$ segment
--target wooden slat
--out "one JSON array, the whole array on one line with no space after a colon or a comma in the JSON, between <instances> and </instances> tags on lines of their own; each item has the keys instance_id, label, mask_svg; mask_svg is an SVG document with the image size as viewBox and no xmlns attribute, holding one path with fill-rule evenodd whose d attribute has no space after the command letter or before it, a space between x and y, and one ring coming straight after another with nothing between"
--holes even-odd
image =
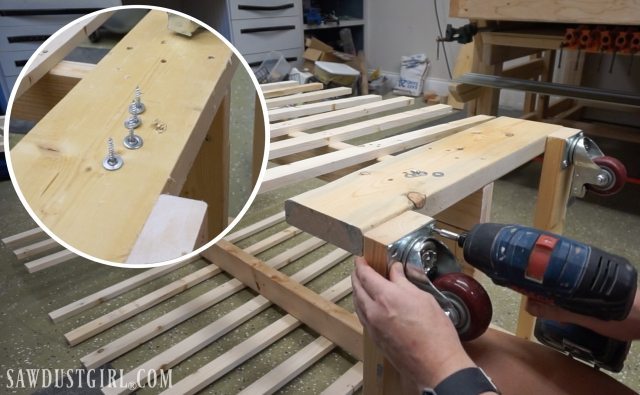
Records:
<instances>
[{"instance_id":1,"label":"wooden slat","mask_svg":"<svg viewBox=\"0 0 640 395\"><path fill-rule=\"evenodd\" d=\"M238 62L230 48L214 35L206 32L195 35L188 40L168 30L166 12L151 10L100 62L93 71L83 78L12 150L12 161L17 181L29 205L50 230L71 245L90 255L115 262L123 262L128 255L159 195L163 193L178 195L220 104L223 99ZM142 116L144 125L138 131L146 141L142 150L126 150L118 143L124 136L123 122L127 115L126 109L138 84L141 88L147 109ZM102 167L108 137L113 137L125 164L122 169L111 173ZM162 134L154 131L151 125L155 118L168 126ZM95 105L96 92L110 92L100 96L100 105Z\"/></svg>"},{"instance_id":2,"label":"wooden slat","mask_svg":"<svg viewBox=\"0 0 640 395\"><path fill-rule=\"evenodd\" d=\"M136 347L168 330L174 326L207 309L246 287L235 278L220 285L156 319L151 321L87 355L80 359L85 368L92 369L99 367ZM269 266L279 269L325 244L324 242L316 238L311 238L292 248L287 250L266 262ZM253 248L253 254L258 254L261 250Z\"/></svg>"},{"instance_id":3,"label":"wooden slat","mask_svg":"<svg viewBox=\"0 0 640 395\"><path fill-rule=\"evenodd\" d=\"M409 97L400 96L389 99L361 105L325 113L318 114L276 123L270 125L270 132L271 138L282 136L292 132L303 131L367 116L378 113L400 108L414 104L414 99Z\"/></svg>"},{"instance_id":4,"label":"wooden slat","mask_svg":"<svg viewBox=\"0 0 640 395\"><path fill-rule=\"evenodd\" d=\"M138 237L126 262L130 264L146 264L163 262L183 256L193 251L210 240L205 233L207 209L207 204L202 201L167 195L159 195L158 200Z\"/></svg>"},{"instance_id":5,"label":"wooden slat","mask_svg":"<svg viewBox=\"0 0 640 395\"><path fill-rule=\"evenodd\" d=\"M285 206L288 221L301 229L330 242L355 254L362 254L362 233L408 210L417 208L426 214L433 216L482 187L542 153L548 135L561 131L564 127L522 120L502 117L481 124L432 143L371 166L358 173L349 175L329 184L287 200ZM406 173L411 169L427 172L427 176L408 178ZM415 196L422 197L417 205Z\"/></svg>"},{"instance_id":6,"label":"wooden slat","mask_svg":"<svg viewBox=\"0 0 640 395\"><path fill-rule=\"evenodd\" d=\"M289 358L271 370L265 375L238 393L244 395L263 394L272 394L308 368L332 350L335 346L332 342L323 337L319 337Z\"/></svg>"},{"instance_id":7,"label":"wooden slat","mask_svg":"<svg viewBox=\"0 0 640 395\"><path fill-rule=\"evenodd\" d=\"M263 94L266 99L271 98L275 98L283 96L291 95L297 93L302 93L316 91L323 89L323 83L306 83L308 84L297 85L267 90L263 89Z\"/></svg>"},{"instance_id":8,"label":"wooden slat","mask_svg":"<svg viewBox=\"0 0 640 395\"><path fill-rule=\"evenodd\" d=\"M275 122L287 119L295 118L333 111L357 106L382 100L382 97L378 95L366 95L362 96L358 96L307 104L293 107L278 108L270 110L268 114L270 122Z\"/></svg>"},{"instance_id":9,"label":"wooden slat","mask_svg":"<svg viewBox=\"0 0 640 395\"><path fill-rule=\"evenodd\" d=\"M15 256L20 260L26 259L33 256L43 253L47 251L53 250L61 246L54 240L49 238L24 247L19 248L14 251Z\"/></svg>"},{"instance_id":10,"label":"wooden slat","mask_svg":"<svg viewBox=\"0 0 640 395\"><path fill-rule=\"evenodd\" d=\"M249 253L255 255L260 253L289 239L296 235L300 234L302 231L294 227L289 227L279 232L264 239L245 249Z\"/></svg>"},{"instance_id":11,"label":"wooden slat","mask_svg":"<svg viewBox=\"0 0 640 395\"><path fill-rule=\"evenodd\" d=\"M352 92L351 88L341 87L337 88L333 88L314 92L305 93L283 97L268 99L266 103L268 109L311 102L332 98L341 96L350 95Z\"/></svg>"},{"instance_id":12,"label":"wooden slat","mask_svg":"<svg viewBox=\"0 0 640 395\"><path fill-rule=\"evenodd\" d=\"M362 327L357 318L346 310L334 304L327 301L314 292L285 275L267 266L260 260L244 252L232 244L222 241L203 252L203 256L208 260L217 262L224 270L302 321L314 330L328 338L358 359L362 359Z\"/></svg>"},{"instance_id":13,"label":"wooden slat","mask_svg":"<svg viewBox=\"0 0 640 395\"><path fill-rule=\"evenodd\" d=\"M171 265L167 265L144 271L138 274L95 293L57 309L49 313L50 318L55 324L67 318L78 314L89 309L114 298L128 291L180 268L200 258L198 256L185 261Z\"/></svg>"},{"instance_id":14,"label":"wooden slat","mask_svg":"<svg viewBox=\"0 0 640 395\"><path fill-rule=\"evenodd\" d=\"M162 393L166 395L175 393L186 394L194 394L217 380L230 371L302 324L303 323L291 315L287 315L261 330L212 361L201 367L195 372ZM351 283L350 278L346 278L325 291L320 295L323 299L334 302L349 294L351 290Z\"/></svg>"},{"instance_id":15,"label":"wooden slat","mask_svg":"<svg viewBox=\"0 0 640 395\"><path fill-rule=\"evenodd\" d=\"M8 248L13 248L20 245L40 240L45 237L47 237L46 233L40 228L35 228L2 239L1 242Z\"/></svg>"},{"instance_id":16,"label":"wooden slat","mask_svg":"<svg viewBox=\"0 0 640 395\"><path fill-rule=\"evenodd\" d=\"M25 265L29 273L33 273L49 268L77 257L77 255L70 251L66 249L55 253L38 259L27 263Z\"/></svg>"},{"instance_id":17,"label":"wooden slat","mask_svg":"<svg viewBox=\"0 0 640 395\"><path fill-rule=\"evenodd\" d=\"M307 135L280 141L274 142L270 145L269 159L274 159L300 152L326 146L332 142L347 140L391 129L396 127L405 126L415 123L435 119L451 113L451 107L446 105L436 105L389 115L372 120L368 120Z\"/></svg>"},{"instance_id":18,"label":"wooden slat","mask_svg":"<svg viewBox=\"0 0 640 395\"><path fill-rule=\"evenodd\" d=\"M69 345L74 346L139 313L214 276L222 271L215 265L211 264L209 265L133 301L113 311L91 321L75 329L68 332L64 335Z\"/></svg>"},{"instance_id":19,"label":"wooden slat","mask_svg":"<svg viewBox=\"0 0 640 395\"><path fill-rule=\"evenodd\" d=\"M284 81L269 83L260 84L260 88L263 90L272 90L284 88L298 85L300 84L296 81L288 80L290 81Z\"/></svg>"},{"instance_id":20,"label":"wooden slat","mask_svg":"<svg viewBox=\"0 0 640 395\"><path fill-rule=\"evenodd\" d=\"M221 337L252 317L271 306L271 302L262 296L257 296L229 313L196 332L178 343L135 368L122 377L127 382L135 382L138 372L142 370L149 371L159 371L163 369L169 369ZM342 250L335 250L293 275L292 279L302 284L310 281L346 258L349 254ZM106 387L102 389L105 395L128 393L136 389ZM141 379L146 381L146 376Z\"/></svg>"},{"instance_id":21,"label":"wooden slat","mask_svg":"<svg viewBox=\"0 0 640 395\"><path fill-rule=\"evenodd\" d=\"M232 233L226 236L224 239L232 243L235 243L251 236L274 225L284 221L285 215L283 211L264 219L254 223L246 227Z\"/></svg>"},{"instance_id":22,"label":"wooden slat","mask_svg":"<svg viewBox=\"0 0 640 395\"><path fill-rule=\"evenodd\" d=\"M265 151L268 147L266 145L267 137L267 133L265 117L259 95L256 93L254 103L254 125L252 151L252 161L251 165L252 169L252 181L255 187L264 163L263 163L265 156Z\"/></svg>"},{"instance_id":23,"label":"wooden slat","mask_svg":"<svg viewBox=\"0 0 640 395\"><path fill-rule=\"evenodd\" d=\"M351 395L361 387L363 382L363 362L358 362L348 370L321 393L321 395Z\"/></svg>"},{"instance_id":24,"label":"wooden slat","mask_svg":"<svg viewBox=\"0 0 640 395\"><path fill-rule=\"evenodd\" d=\"M287 185L368 161L387 155L419 146L493 118L493 117L480 115L402 134L368 143L358 146L354 146L325 154L268 169L260 187L260 193L276 189Z\"/></svg>"}]
</instances>

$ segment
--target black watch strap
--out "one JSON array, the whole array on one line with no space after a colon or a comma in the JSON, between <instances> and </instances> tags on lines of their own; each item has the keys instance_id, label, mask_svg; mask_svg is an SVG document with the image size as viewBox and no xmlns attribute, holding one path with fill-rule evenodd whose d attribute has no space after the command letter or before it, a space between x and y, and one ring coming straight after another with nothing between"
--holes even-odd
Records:
<instances>
[{"instance_id":1,"label":"black watch strap","mask_svg":"<svg viewBox=\"0 0 640 395\"><path fill-rule=\"evenodd\" d=\"M485 374L483 370L477 367L472 367L460 370L450 375L437 385L433 390L434 393L438 395L477 395L486 392L494 392L500 394L500 393L489 377Z\"/></svg>"}]
</instances>

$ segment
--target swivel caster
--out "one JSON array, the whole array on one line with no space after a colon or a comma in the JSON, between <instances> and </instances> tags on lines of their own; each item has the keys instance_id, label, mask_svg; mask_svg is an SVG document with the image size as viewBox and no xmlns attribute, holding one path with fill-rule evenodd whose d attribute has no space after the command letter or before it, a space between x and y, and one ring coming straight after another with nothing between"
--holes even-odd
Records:
<instances>
[{"instance_id":1,"label":"swivel caster","mask_svg":"<svg viewBox=\"0 0 640 395\"><path fill-rule=\"evenodd\" d=\"M587 189L595 194L603 196L610 196L619 192L623 187L627 178L627 172L625 167L618 159L608 156L602 156L593 159L594 163L598 165L607 175L602 178L605 180L602 185L597 185L591 184L587 185Z\"/></svg>"},{"instance_id":2,"label":"swivel caster","mask_svg":"<svg viewBox=\"0 0 640 395\"><path fill-rule=\"evenodd\" d=\"M456 317L452 320L462 341L469 341L478 337L484 333L490 324L492 316L492 307L490 299L484 288L474 278L462 273L449 273L436 277L432 284L445 295L454 305Z\"/></svg>"}]
</instances>

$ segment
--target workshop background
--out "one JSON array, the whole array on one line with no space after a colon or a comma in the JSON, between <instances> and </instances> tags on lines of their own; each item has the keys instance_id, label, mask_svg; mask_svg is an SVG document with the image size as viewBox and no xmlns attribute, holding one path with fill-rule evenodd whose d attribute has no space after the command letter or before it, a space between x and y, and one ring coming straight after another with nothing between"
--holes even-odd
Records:
<instances>
[{"instance_id":1,"label":"workshop background","mask_svg":"<svg viewBox=\"0 0 640 395\"><path fill-rule=\"evenodd\" d=\"M466 57L461 43L438 44L436 38L445 36L445 25L462 26L469 20L449 17L449 2L361 0L338 1L324 0L291 0L284 16L261 18L233 11L237 0L203 2L183 0L144 3L174 8L199 18L224 34L257 70L274 51L282 55L290 67L303 68L322 58L322 46L304 40L313 37L343 54L346 41L364 58L370 90L390 99L401 75L401 57L423 53L430 59L419 96L412 109L450 100L449 84ZM64 269L29 274L10 249L0 245L0 295L3 307L0 332L7 334L2 341L3 357L0 361L0 380L8 367L79 367L79 358L208 290L209 283L197 285L72 349L65 343L63 335L83 322L100 316L207 265L204 261L182 268L62 324L51 324L46 313L131 276L129 271L91 263L78 258L64 263ZM640 270L640 251L637 242L640 231L640 134L637 102L627 105L587 101L580 108L561 107L550 120L585 130L606 154L622 160L630 178L620 193L605 197L589 194L583 199L570 199L564 234L627 258ZM544 37L553 36L559 48L551 66L550 81L569 80L578 86L637 96L640 91L640 60L634 60L635 52L591 51L563 46L566 30L577 25L531 23L522 28L523 34L542 26ZM231 168L230 204L233 215L240 210L241 197L250 193L251 181L237 175L250 172L250 140L242 133L253 128L253 101L251 80L240 70L233 79L231 137L238 168ZM496 181L491 210L491 221L531 225L537 194L541 163L533 161ZM1 43L3 110L12 85L25 61L46 35L85 12L122 3L118 1L57 1L60 10L76 8L78 12L49 16L51 21L21 26L35 41L16 51L6 40ZM315 337L313 331L302 328L204 390L208 393L235 393L271 368L273 361L282 361ZM148 355L168 347L255 295L246 289L111 363L113 367L129 369L148 359ZM348 354L337 351L330 354L280 390L284 393L318 393L355 362ZM174 368L177 377L184 376L264 326L283 311L273 307ZM0 239L35 227L17 197L9 180L0 182ZM315 178L258 196L238 228L281 211L283 200L326 183ZM493 324L514 333L520 300L513 293L484 280L494 308ZM526 109L532 99L517 89L502 89L497 114L515 117L532 115ZM5 37L16 30L5 19L28 16L28 11L42 9L45 2L6 0L0 18L0 33ZM100 49L111 46L122 32L102 31L98 41L84 43L69 59L98 62ZM634 343L621 373L611 375L638 392L640 388L640 344ZM351 271L352 260L345 260L313 286L323 290ZM243 37L242 29L287 26L271 38ZM301 242L295 238L259 256L265 260ZM531 59L527 56L499 65L506 70L526 63ZM321 250L300 259L300 266L319 258ZM437 122L441 123L465 117L464 109ZM393 129L369 137L381 138L395 134ZM16 122L14 131L27 130L30 125ZM563 94L559 90L550 103L561 102ZM216 285L231 277L223 275L215 279ZM249 238L240 245L249 246L257 239ZM349 297L339 304L351 309ZM6 11L19 9L20 13L10 16ZM352 57L343 62L357 67ZM427 122L415 127L425 127L435 123ZM350 142L357 145L365 141L356 139Z\"/></svg>"}]
</instances>

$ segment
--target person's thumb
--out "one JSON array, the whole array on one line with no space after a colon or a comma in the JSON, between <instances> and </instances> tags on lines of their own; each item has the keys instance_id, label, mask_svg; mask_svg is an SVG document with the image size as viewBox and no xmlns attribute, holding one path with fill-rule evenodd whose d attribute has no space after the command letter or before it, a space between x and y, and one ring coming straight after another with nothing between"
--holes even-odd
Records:
<instances>
[{"instance_id":1,"label":"person's thumb","mask_svg":"<svg viewBox=\"0 0 640 395\"><path fill-rule=\"evenodd\" d=\"M411 285L404 272L404 268L402 263L395 261L389 269L389 279L394 283L401 286Z\"/></svg>"},{"instance_id":2,"label":"person's thumb","mask_svg":"<svg viewBox=\"0 0 640 395\"><path fill-rule=\"evenodd\" d=\"M527 302L526 309L531 315L542 318L567 323L571 323L583 325L588 324L589 318L585 316L568 311L560 307L554 305L542 303L528 298Z\"/></svg>"}]
</instances>

